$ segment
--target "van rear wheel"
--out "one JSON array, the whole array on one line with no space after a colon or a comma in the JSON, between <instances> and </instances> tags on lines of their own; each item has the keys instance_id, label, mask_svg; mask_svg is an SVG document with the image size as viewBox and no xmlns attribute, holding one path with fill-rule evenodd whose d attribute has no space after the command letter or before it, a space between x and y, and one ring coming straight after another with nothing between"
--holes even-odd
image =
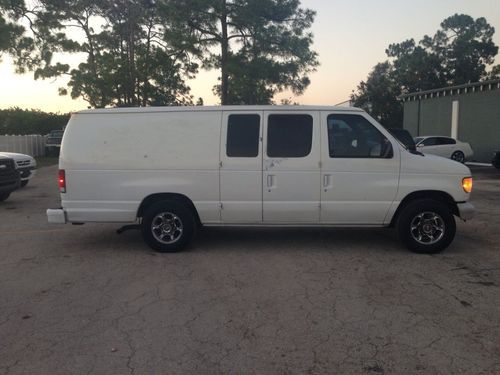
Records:
<instances>
[{"instance_id":1,"label":"van rear wheel","mask_svg":"<svg viewBox=\"0 0 500 375\"><path fill-rule=\"evenodd\" d=\"M195 226L195 220L191 210L180 202L172 201L163 201L152 204L144 213L141 228L144 241L153 249L160 252L176 252L185 248L189 243L193 237Z\"/></svg>"},{"instance_id":2,"label":"van rear wheel","mask_svg":"<svg viewBox=\"0 0 500 375\"><path fill-rule=\"evenodd\" d=\"M416 253L429 254L440 252L448 247L454 239L456 231L456 225L454 216L450 209L444 203L430 199L419 199L408 204L403 210L399 216L397 223L397 229L400 240L408 249Z\"/></svg>"}]
</instances>

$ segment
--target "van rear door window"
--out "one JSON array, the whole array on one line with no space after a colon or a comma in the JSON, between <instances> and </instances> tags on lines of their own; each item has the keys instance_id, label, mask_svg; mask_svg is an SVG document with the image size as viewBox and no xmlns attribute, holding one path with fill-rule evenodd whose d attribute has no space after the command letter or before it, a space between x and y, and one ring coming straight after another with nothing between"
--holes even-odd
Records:
<instances>
[{"instance_id":1,"label":"van rear door window","mask_svg":"<svg viewBox=\"0 0 500 375\"><path fill-rule=\"evenodd\" d=\"M228 157L257 157L259 153L260 121L260 116L255 114L244 114L240 115L230 115L228 119L226 153Z\"/></svg>"},{"instance_id":2,"label":"van rear door window","mask_svg":"<svg viewBox=\"0 0 500 375\"><path fill-rule=\"evenodd\" d=\"M313 118L309 115L293 115L285 114L283 115L269 115L268 121L267 148L267 154L269 157L284 158L296 158L305 157L310 154L312 145L313 125Z\"/></svg>"}]
</instances>

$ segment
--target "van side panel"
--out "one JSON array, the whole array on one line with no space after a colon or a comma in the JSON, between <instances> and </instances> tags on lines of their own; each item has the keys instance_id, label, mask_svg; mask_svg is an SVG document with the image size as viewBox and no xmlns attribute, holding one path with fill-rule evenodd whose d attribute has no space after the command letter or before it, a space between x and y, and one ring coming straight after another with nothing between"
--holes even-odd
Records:
<instances>
[{"instance_id":1,"label":"van side panel","mask_svg":"<svg viewBox=\"0 0 500 375\"><path fill-rule=\"evenodd\" d=\"M219 152L221 117L222 113L217 111L205 112L192 112L136 113L89 113L73 115L66 129L60 156L60 168L66 171L67 193L62 194L62 204L70 222L135 222L139 205L146 196L157 193L179 193L187 196L193 201L203 223L220 223L219 192Z\"/></svg>"},{"instance_id":2,"label":"van side panel","mask_svg":"<svg viewBox=\"0 0 500 375\"><path fill-rule=\"evenodd\" d=\"M385 224L390 224L401 202L409 195L421 191L430 191L446 193L456 202L465 202L469 200L469 194L464 191L462 185L462 179L471 175L469 169L460 163L452 162L448 159L432 155L424 155L412 154L408 152L401 152L401 171L398 192L397 196L390 209L384 221ZM451 163L454 169L449 168Z\"/></svg>"}]
</instances>

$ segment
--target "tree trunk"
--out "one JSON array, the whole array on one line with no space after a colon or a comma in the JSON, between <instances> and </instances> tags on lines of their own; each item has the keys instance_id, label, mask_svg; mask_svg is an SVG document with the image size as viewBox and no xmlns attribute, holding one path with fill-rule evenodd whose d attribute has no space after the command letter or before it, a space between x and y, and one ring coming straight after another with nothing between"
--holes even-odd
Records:
<instances>
[{"instance_id":1,"label":"tree trunk","mask_svg":"<svg viewBox=\"0 0 500 375\"><path fill-rule=\"evenodd\" d=\"M229 80L227 67L228 63L229 44L228 35L227 15L226 0L222 0L221 25L222 32L221 49L221 104L224 105L230 104L228 102L228 80Z\"/></svg>"}]
</instances>

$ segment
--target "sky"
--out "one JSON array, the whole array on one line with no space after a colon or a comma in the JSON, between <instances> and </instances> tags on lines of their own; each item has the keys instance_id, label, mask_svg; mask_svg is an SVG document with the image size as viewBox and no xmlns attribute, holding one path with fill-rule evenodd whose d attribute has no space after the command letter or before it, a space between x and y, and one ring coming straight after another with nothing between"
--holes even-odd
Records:
<instances>
[{"instance_id":1,"label":"sky","mask_svg":"<svg viewBox=\"0 0 500 375\"><path fill-rule=\"evenodd\" d=\"M347 100L360 81L364 80L374 65L386 59L385 50L389 44L412 38L418 41L426 34L433 35L443 19L455 13L465 13L475 18L484 17L497 31L494 38L495 43L500 47L500 0L341 0L302 0L302 6L316 10L317 14L312 30L314 37L314 50L319 53L320 65L315 73L310 75L311 84L302 96L296 96L288 92L280 94L276 99L289 98L302 104L334 105ZM80 99L74 100L67 96L58 96L58 88L65 85L65 79L33 81L33 73L22 75L15 74L10 58L4 55L0 64L0 109L16 106L23 108L33 108L55 112L67 112L87 108L88 104ZM212 90L218 76L216 71L200 71L196 78L188 83L195 98L202 97L206 105L218 105L218 99L213 95ZM496 63L500 64L500 55L496 58Z\"/></svg>"}]
</instances>

